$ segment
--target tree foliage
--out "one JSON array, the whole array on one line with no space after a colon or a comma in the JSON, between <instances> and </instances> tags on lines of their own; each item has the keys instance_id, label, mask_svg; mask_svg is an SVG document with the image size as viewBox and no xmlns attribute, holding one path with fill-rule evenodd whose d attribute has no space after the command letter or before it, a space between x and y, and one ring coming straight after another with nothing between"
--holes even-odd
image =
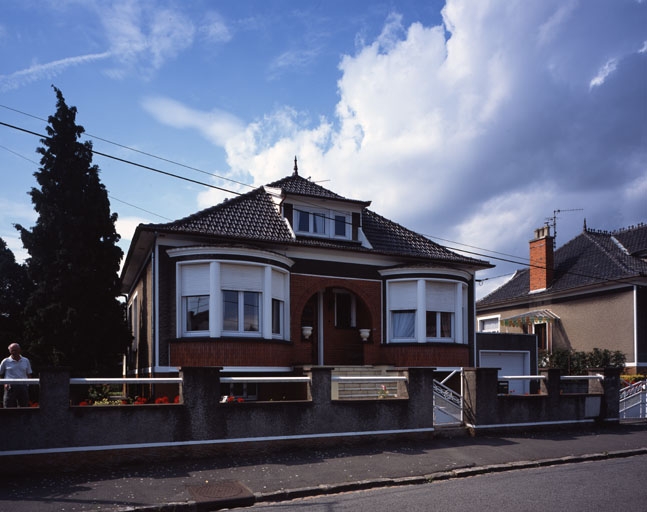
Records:
<instances>
[{"instance_id":1,"label":"tree foliage","mask_svg":"<svg viewBox=\"0 0 647 512\"><path fill-rule=\"evenodd\" d=\"M6 347L13 342L22 343L23 328L22 324L24 307L31 288L26 269L23 265L16 262L15 257L2 238L0 238L0 338Z\"/></svg>"},{"instance_id":2,"label":"tree foliage","mask_svg":"<svg viewBox=\"0 0 647 512\"><path fill-rule=\"evenodd\" d=\"M593 368L600 368L611 367L624 368L626 363L626 355L620 351L612 351L608 349L604 349L594 348L591 352L564 350L555 350L551 353L544 352L540 357L540 367L547 368L555 368L562 369L567 375L582 375L586 374L588 369Z\"/></svg>"},{"instance_id":3,"label":"tree foliage","mask_svg":"<svg viewBox=\"0 0 647 512\"><path fill-rule=\"evenodd\" d=\"M73 373L84 375L106 375L115 373L119 359L129 339L123 312L123 305L118 301L119 289L118 270L123 253L116 244L120 238L115 229L117 214L111 214L107 192L99 178L99 168L92 164L92 143L78 141L85 130L76 123L76 108L67 106L60 90L54 88L57 98L57 112L48 119L47 138L41 139L42 146L36 150L42 155L39 170L34 174L40 188L32 188L30 195L39 219L31 230L18 226L23 244L29 254L27 267L35 288L28 300L26 311L26 330L32 355L40 364L71 366Z\"/></svg>"}]
</instances>

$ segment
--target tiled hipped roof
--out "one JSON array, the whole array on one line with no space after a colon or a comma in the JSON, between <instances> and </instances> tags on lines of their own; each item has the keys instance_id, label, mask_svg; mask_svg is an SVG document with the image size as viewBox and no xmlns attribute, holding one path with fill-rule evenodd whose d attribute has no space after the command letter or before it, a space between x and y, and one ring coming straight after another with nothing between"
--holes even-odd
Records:
<instances>
[{"instance_id":1,"label":"tiled hipped roof","mask_svg":"<svg viewBox=\"0 0 647 512\"><path fill-rule=\"evenodd\" d=\"M327 238L303 237L294 238L285 220L278 211L269 193L262 187L179 220L163 224L151 224L140 227L162 233L171 233L215 237L239 242L304 245L324 249L342 249L363 252L373 252L474 266L484 268L490 266L487 262L460 255L365 208L370 202L345 198L297 175L297 173L267 185L284 193L305 198L326 199L351 203L362 207L362 224L364 233L372 248L363 247L357 242L335 240Z\"/></svg>"},{"instance_id":2,"label":"tiled hipped roof","mask_svg":"<svg viewBox=\"0 0 647 512\"><path fill-rule=\"evenodd\" d=\"M555 251L554 260L554 277L552 285L545 291L531 294L534 297L561 292L635 278L647 278L647 223L612 232L605 232L585 229L582 233ZM529 270L525 269L517 272L512 279L477 302L480 307L512 302L529 297Z\"/></svg>"}]
</instances>

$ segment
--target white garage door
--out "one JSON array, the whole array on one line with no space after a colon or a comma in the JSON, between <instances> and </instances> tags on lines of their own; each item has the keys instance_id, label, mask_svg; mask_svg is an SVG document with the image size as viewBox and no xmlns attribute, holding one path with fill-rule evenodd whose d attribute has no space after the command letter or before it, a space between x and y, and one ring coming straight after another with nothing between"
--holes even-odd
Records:
<instances>
[{"instance_id":1,"label":"white garage door","mask_svg":"<svg viewBox=\"0 0 647 512\"><path fill-rule=\"evenodd\" d=\"M504 376L516 376L529 375L529 352L519 352L507 351L503 352L487 351L480 351L480 367L496 368L500 369L498 373L499 377ZM520 394L525 394L529 392L529 380L509 380L509 393Z\"/></svg>"}]
</instances>

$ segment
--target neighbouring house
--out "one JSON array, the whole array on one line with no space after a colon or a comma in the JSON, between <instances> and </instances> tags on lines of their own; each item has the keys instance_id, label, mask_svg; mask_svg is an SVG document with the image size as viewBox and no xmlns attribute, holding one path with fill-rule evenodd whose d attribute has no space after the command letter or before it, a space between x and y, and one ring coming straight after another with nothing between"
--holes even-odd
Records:
<instances>
[{"instance_id":1,"label":"neighbouring house","mask_svg":"<svg viewBox=\"0 0 647 512\"><path fill-rule=\"evenodd\" d=\"M508 282L477 302L478 331L537 334L539 350L551 351L561 349L589 352L595 348L624 352L627 358L627 370L631 372L647 371L647 223L611 232L589 230L585 223L583 232L555 251L554 239L548 226L535 230L535 237L530 242L530 261L529 268L518 271Z\"/></svg>"},{"instance_id":2,"label":"neighbouring house","mask_svg":"<svg viewBox=\"0 0 647 512\"><path fill-rule=\"evenodd\" d=\"M475 330L475 272L492 266L487 262L460 255L369 210L370 201L345 198L299 175L296 160L293 174L185 218L164 224L142 224L137 227L122 272L122 292L127 295L128 315L134 338L126 360L129 375L166 376L181 367L221 367L227 374L286 372L308 365L364 365L458 367L472 365Z\"/></svg>"}]
</instances>

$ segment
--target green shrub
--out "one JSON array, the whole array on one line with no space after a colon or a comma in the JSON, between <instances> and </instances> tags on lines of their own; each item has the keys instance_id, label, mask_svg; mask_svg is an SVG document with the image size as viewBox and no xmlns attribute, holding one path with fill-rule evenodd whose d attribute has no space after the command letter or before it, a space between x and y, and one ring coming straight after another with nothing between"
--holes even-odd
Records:
<instances>
[{"instance_id":1,"label":"green shrub","mask_svg":"<svg viewBox=\"0 0 647 512\"><path fill-rule=\"evenodd\" d=\"M594 348L591 352L564 350L556 350L551 353L542 350L539 355L539 368L557 368L562 370L569 375L581 375L586 374L589 368L600 368L611 367L624 369L626 361L626 355L620 351L612 351L608 349L604 349Z\"/></svg>"}]
</instances>

